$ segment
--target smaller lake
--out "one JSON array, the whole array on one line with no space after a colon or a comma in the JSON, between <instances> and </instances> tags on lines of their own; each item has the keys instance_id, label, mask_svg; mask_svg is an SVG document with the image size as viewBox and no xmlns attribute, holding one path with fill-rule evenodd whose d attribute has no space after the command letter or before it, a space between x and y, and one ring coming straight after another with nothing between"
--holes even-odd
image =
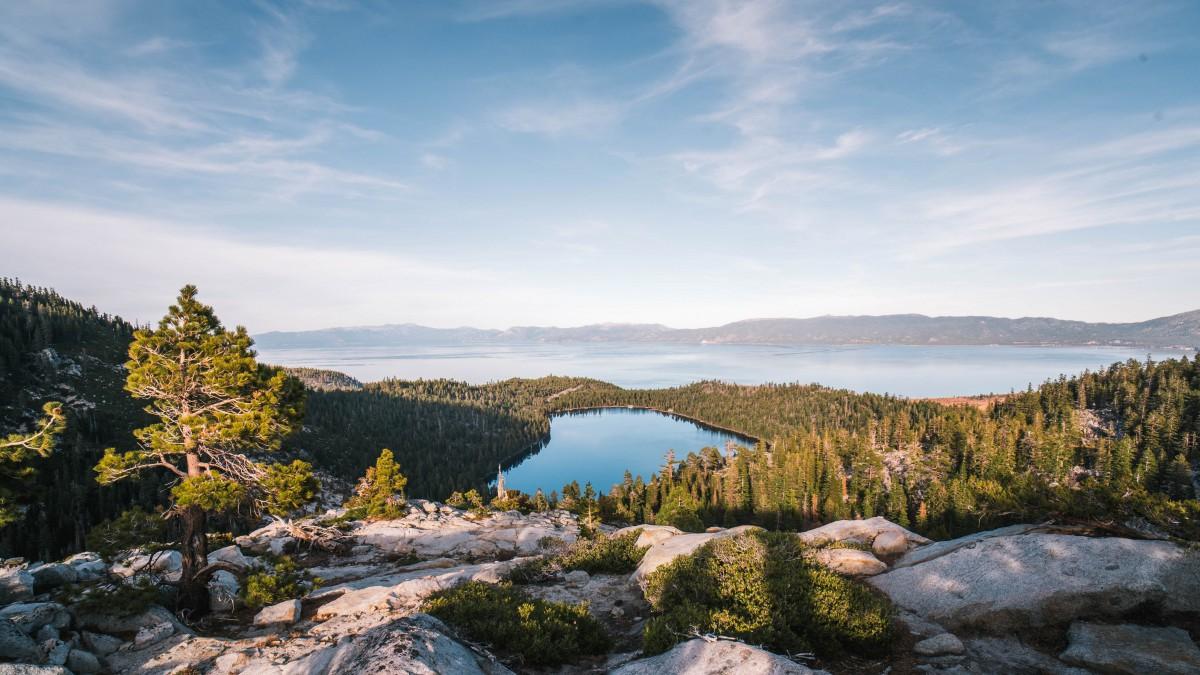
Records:
<instances>
[{"instance_id":1,"label":"smaller lake","mask_svg":"<svg viewBox=\"0 0 1200 675\"><path fill-rule=\"evenodd\" d=\"M563 485L577 479L581 487L589 480L598 493L607 493L610 487L621 482L626 468L635 476L640 474L647 480L663 466L665 453L673 448L678 459L709 446L724 450L727 442L743 445L753 445L754 441L731 433L705 427L684 419L652 411L623 408L604 408L598 410L558 414L551 417L551 436L547 445L505 473L506 486L531 494L539 487L548 495L552 490L561 491Z\"/></svg>"}]
</instances>

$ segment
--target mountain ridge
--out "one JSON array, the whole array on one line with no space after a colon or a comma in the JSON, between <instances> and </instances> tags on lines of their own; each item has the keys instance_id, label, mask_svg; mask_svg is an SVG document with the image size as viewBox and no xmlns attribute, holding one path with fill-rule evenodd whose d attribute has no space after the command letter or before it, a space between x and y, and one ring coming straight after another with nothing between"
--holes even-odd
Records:
<instances>
[{"instance_id":1,"label":"mountain ridge","mask_svg":"<svg viewBox=\"0 0 1200 675\"><path fill-rule=\"evenodd\" d=\"M470 327L434 328L411 323L350 327L336 327L305 331L271 331L254 336L261 348L323 348L347 346L374 346L485 343L630 342L680 344L840 344L969 345L1136 346L1195 349L1200 346L1200 309L1136 322L1087 322L1046 317L934 316L913 313L881 315L826 315L804 318L764 318L746 319L712 327L678 329L655 323L604 323L570 327L544 326L515 326L505 329L483 329Z\"/></svg>"}]
</instances>

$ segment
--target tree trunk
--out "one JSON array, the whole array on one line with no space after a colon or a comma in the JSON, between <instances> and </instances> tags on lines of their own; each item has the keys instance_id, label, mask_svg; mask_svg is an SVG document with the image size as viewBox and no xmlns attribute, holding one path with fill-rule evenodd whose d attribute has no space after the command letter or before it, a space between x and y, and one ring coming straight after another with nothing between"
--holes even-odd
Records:
<instances>
[{"instance_id":1,"label":"tree trunk","mask_svg":"<svg viewBox=\"0 0 1200 675\"><path fill-rule=\"evenodd\" d=\"M208 612L208 596L206 580L196 575L207 566L206 512L198 506L189 506L183 511L182 518L183 529L182 548L182 571L179 602L181 608L190 610L193 616L199 616Z\"/></svg>"}]
</instances>

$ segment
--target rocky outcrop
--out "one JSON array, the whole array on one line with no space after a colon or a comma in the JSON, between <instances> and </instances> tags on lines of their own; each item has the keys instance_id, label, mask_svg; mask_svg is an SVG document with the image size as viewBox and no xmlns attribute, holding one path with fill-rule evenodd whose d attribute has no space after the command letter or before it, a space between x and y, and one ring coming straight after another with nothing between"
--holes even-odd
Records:
<instances>
[{"instance_id":1,"label":"rocky outcrop","mask_svg":"<svg viewBox=\"0 0 1200 675\"><path fill-rule=\"evenodd\" d=\"M639 547L649 547L674 536L684 534L681 530L673 526L665 525L638 525L621 528L612 533L612 536L622 536L633 531L639 531L640 533L635 545Z\"/></svg>"},{"instance_id":2,"label":"rocky outcrop","mask_svg":"<svg viewBox=\"0 0 1200 675\"><path fill-rule=\"evenodd\" d=\"M640 585L644 587L648 576L655 570L681 556L691 554L706 543L715 539L736 536L747 532L763 529L753 526L740 526L729 529L708 533L681 534L667 538L652 546L647 550L638 567L633 575L633 579Z\"/></svg>"},{"instance_id":3,"label":"rocky outcrop","mask_svg":"<svg viewBox=\"0 0 1200 675\"><path fill-rule=\"evenodd\" d=\"M150 572L158 574L169 580L177 580L182 571L182 556L179 551L168 550L149 553L141 553L129 556L119 561L110 568L111 573L123 577L131 577L138 573Z\"/></svg>"},{"instance_id":4,"label":"rocky outcrop","mask_svg":"<svg viewBox=\"0 0 1200 675\"><path fill-rule=\"evenodd\" d=\"M965 640L964 644L967 653L976 664L985 664L977 669L981 672L1009 675L1093 675L1092 671L1068 665L1051 656L1038 651L1017 637L978 637Z\"/></svg>"},{"instance_id":5,"label":"rocky outcrop","mask_svg":"<svg viewBox=\"0 0 1200 675\"><path fill-rule=\"evenodd\" d=\"M417 614L373 629L359 637L341 644L331 653L327 671L328 675L356 675L360 673L374 673L380 675L395 673L451 673L465 675L511 675L512 671L495 662L479 656L448 636L449 629L439 620L424 614Z\"/></svg>"},{"instance_id":6,"label":"rocky outcrop","mask_svg":"<svg viewBox=\"0 0 1200 675\"><path fill-rule=\"evenodd\" d=\"M34 578L28 571L20 567L2 567L0 571L0 605L26 600L34 596Z\"/></svg>"},{"instance_id":7,"label":"rocky outcrop","mask_svg":"<svg viewBox=\"0 0 1200 675\"><path fill-rule=\"evenodd\" d=\"M34 640L14 623L7 621L0 621L0 659L9 659L19 661L33 661L38 659L40 655L38 647Z\"/></svg>"},{"instance_id":8,"label":"rocky outcrop","mask_svg":"<svg viewBox=\"0 0 1200 675\"><path fill-rule=\"evenodd\" d=\"M75 583L79 576L75 568L64 563L50 563L32 566L28 571L34 580L34 593L43 593L67 584Z\"/></svg>"},{"instance_id":9,"label":"rocky outcrop","mask_svg":"<svg viewBox=\"0 0 1200 675\"><path fill-rule=\"evenodd\" d=\"M817 551L813 556L816 561L835 572L848 576L874 576L887 570L887 565L881 561L869 552L850 548L824 548Z\"/></svg>"},{"instance_id":10,"label":"rocky outcrop","mask_svg":"<svg viewBox=\"0 0 1200 675\"><path fill-rule=\"evenodd\" d=\"M881 517L877 516L863 520L841 520L799 533L796 536L807 545L816 546L840 542L849 542L870 545L882 534L887 533L903 537L906 543L906 548L910 549L931 543L931 540L912 532Z\"/></svg>"},{"instance_id":11,"label":"rocky outcrop","mask_svg":"<svg viewBox=\"0 0 1200 675\"><path fill-rule=\"evenodd\" d=\"M1059 624L1082 618L1117 617L1136 609L1154 608L1166 612L1200 612L1193 599L1200 596L1200 554L1167 542L1035 533L976 538L939 556L873 577L869 581L901 607L949 629L972 628L987 632Z\"/></svg>"},{"instance_id":12,"label":"rocky outcrop","mask_svg":"<svg viewBox=\"0 0 1200 675\"><path fill-rule=\"evenodd\" d=\"M15 625L28 635L34 635L43 627L49 625L57 629L66 628L71 624L71 617L64 606L55 602L30 602L28 603L17 603L0 608L0 620L7 620Z\"/></svg>"},{"instance_id":13,"label":"rocky outcrop","mask_svg":"<svg viewBox=\"0 0 1200 675\"><path fill-rule=\"evenodd\" d=\"M757 675L818 675L824 671L816 671L776 654L738 642L723 640L708 641L701 639L694 639L677 645L669 651L653 657L636 660L610 671L610 675L659 675L665 673L685 673L689 675L730 675L736 673L753 673Z\"/></svg>"},{"instance_id":14,"label":"rocky outcrop","mask_svg":"<svg viewBox=\"0 0 1200 675\"><path fill-rule=\"evenodd\" d=\"M300 599L291 599L264 608L255 615L253 622L255 626L290 625L296 623L301 617L302 606Z\"/></svg>"},{"instance_id":15,"label":"rocky outcrop","mask_svg":"<svg viewBox=\"0 0 1200 675\"><path fill-rule=\"evenodd\" d=\"M431 570L423 569L373 577L347 583L321 590L308 596L314 600L324 600L330 597L337 598L317 609L316 618L322 620L341 615L363 614L387 610L415 609L422 601L438 591L446 589L471 581L498 583L513 566L520 563L522 559L460 566L444 570Z\"/></svg>"},{"instance_id":16,"label":"rocky outcrop","mask_svg":"<svg viewBox=\"0 0 1200 675\"><path fill-rule=\"evenodd\" d=\"M1110 625L1082 622L1074 622L1068 633L1069 646L1059 657L1062 661L1099 672L1123 675L1143 675L1147 673L1166 675L1183 675L1200 673L1200 651L1187 632L1178 628L1129 625Z\"/></svg>"},{"instance_id":17,"label":"rocky outcrop","mask_svg":"<svg viewBox=\"0 0 1200 675\"><path fill-rule=\"evenodd\" d=\"M578 537L578 528L573 517L565 512L535 513L524 516L516 512L497 513L481 519L470 518L466 512L450 508L435 508L430 512L423 508L413 507L407 516L402 519L369 523L356 530L354 536L359 543L373 546L387 552L412 555L422 558L447 557L462 559L478 559L509 555L532 555L543 551L545 544L553 542L572 542Z\"/></svg>"}]
</instances>

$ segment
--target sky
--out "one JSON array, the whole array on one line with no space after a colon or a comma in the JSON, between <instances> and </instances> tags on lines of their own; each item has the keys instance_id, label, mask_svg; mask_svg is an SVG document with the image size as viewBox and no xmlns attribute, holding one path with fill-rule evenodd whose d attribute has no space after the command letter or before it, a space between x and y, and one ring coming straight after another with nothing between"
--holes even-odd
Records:
<instances>
[{"instance_id":1,"label":"sky","mask_svg":"<svg viewBox=\"0 0 1200 675\"><path fill-rule=\"evenodd\" d=\"M1098 321L1135 321L1200 307L1200 2L851 2L655 0L489 0L478 2L180 2L96 0L86 3L0 2L0 276L15 277L142 323L158 319L184 283L194 283L224 321L258 331L409 322L441 327L645 322L696 328L756 317L905 313L1054 317Z\"/></svg>"}]
</instances>

